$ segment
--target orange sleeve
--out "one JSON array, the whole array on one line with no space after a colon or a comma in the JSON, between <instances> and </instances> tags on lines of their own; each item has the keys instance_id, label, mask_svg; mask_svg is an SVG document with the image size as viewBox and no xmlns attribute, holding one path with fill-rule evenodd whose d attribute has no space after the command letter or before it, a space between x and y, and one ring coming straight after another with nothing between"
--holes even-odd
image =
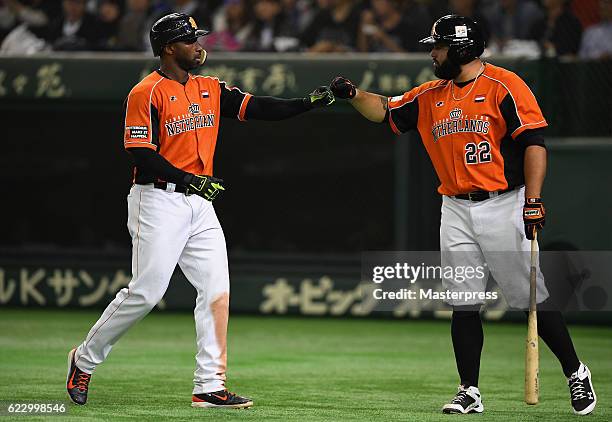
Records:
<instances>
[{"instance_id":1,"label":"orange sleeve","mask_svg":"<svg viewBox=\"0 0 612 422\"><path fill-rule=\"evenodd\" d=\"M125 112L124 148L143 147L157 150L156 140L154 138L153 123L157 116L153 116L152 108L155 109L152 103L152 89L138 89L141 87L136 87L128 96L126 101Z\"/></svg>"},{"instance_id":2,"label":"orange sleeve","mask_svg":"<svg viewBox=\"0 0 612 422\"><path fill-rule=\"evenodd\" d=\"M526 83L516 74L508 72L508 76L501 81L504 87L510 96L512 100L514 108L514 113L516 117L516 124L508 128L513 140L526 130L533 129L543 128L548 126L542 112L534 95Z\"/></svg>"}]
</instances>

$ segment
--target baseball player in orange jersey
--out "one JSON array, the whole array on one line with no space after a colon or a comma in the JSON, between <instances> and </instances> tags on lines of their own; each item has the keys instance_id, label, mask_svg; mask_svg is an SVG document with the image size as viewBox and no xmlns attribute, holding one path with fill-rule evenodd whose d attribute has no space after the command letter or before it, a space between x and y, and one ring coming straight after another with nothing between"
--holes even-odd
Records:
<instances>
[{"instance_id":1,"label":"baseball player in orange jersey","mask_svg":"<svg viewBox=\"0 0 612 422\"><path fill-rule=\"evenodd\" d=\"M126 100L124 144L135 160L134 184L128 196L128 228L132 238L132 279L127 288L120 290L81 344L69 352L67 389L72 402L81 405L86 403L90 378L95 368L106 359L116 341L133 325L147 314L163 297L177 263L197 292L194 315L196 324L197 348L192 407L246 408L253 404L253 400L228 392L226 388L226 337L229 309L229 275L224 235L211 202L224 189L222 180L212 177L214 152L221 118L277 120L288 118L315 108L329 105L335 100L328 87L320 87L305 98L289 99L253 96L212 77L198 76L188 73L204 62L206 55L198 40L209 32L198 28L193 18L187 15L175 13L161 18L151 27L150 38L154 53L161 61L161 67L147 76L131 90Z\"/></svg>"},{"instance_id":2,"label":"baseball player in orange jersey","mask_svg":"<svg viewBox=\"0 0 612 422\"><path fill-rule=\"evenodd\" d=\"M543 226L545 217L541 191L546 170L546 151L542 131L547 125L535 98L529 88L515 73L479 60L485 46L481 31L475 22L465 17L450 15L441 18L434 24L431 35L420 42L431 45L434 70L439 80L426 83L400 96L389 98L359 90L346 78L336 77L330 86L336 98L346 98L365 117L374 122L388 122L396 135L417 129L441 182L438 191L443 197L441 217L440 238L442 266L484 266L493 275L511 307L526 309L529 301L529 259L524 252L530 251L530 241ZM483 335L479 311L482 301L477 300L449 301L453 308L451 334L460 381L458 392L450 402L443 406L443 413L481 413L484 409L478 385ZM538 327L540 336L558 358L568 382L573 410L577 414L584 415L593 411L596 401L589 370L578 358L561 313L557 311L538 312ZM485 292L487 277L469 279L462 283L449 279L443 279L444 287L452 292ZM537 281L537 296L539 307L549 296L538 268Z\"/></svg>"}]
</instances>

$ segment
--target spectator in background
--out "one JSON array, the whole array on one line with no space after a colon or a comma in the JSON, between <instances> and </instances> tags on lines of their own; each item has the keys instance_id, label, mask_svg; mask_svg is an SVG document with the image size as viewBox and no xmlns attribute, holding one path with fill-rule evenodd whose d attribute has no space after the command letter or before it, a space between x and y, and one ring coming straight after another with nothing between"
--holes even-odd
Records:
<instances>
[{"instance_id":1,"label":"spectator in background","mask_svg":"<svg viewBox=\"0 0 612 422\"><path fill-rule=\"evenodd\" d=\"M399 0L372 0L370 9L365 9L361 15L361 25L357 40L357 46L359 51L403 53L409 51L423 51L414 44L428 31L429 19L427 13L415 6L414 11L406 11L402 16L401 4Z\"/></svg>"},{"instance_id":2,"label":"spectator in background","mask_svg":"<svg viewBox=\"0 0 612 422\"><path fill-rule=\"evenodd\" d=\"M205 37L204 41L206 49L212 51L238 51L242 49L252 29L252 25L249 21L249 12L246 4L246 0L225 0L223 5L218 8L213 18L212 33Z\"/></svg>"},{"instance_id":3,"label":"spectator in background","mask_svg":"<svg viewBox=\"0 0 612 422\"><path fill-rule=\"evenodd\" d=\"M599 0L573 0L571 3L571 9L573 13L578 19L580 22L582 27L585 28L598 23L600 21L599 10Z\"/></svg>"},{"instance_id":4,"label":"spectator in background","mask_svg":"<svg viewBox=\"0 0 612 422\"><path fill-rule=\"evenodd\" d=\"M85 0L62 0L63 14L50 23L45 32L45 38L52 46L54 50L62 50L75 51L92 50L96 48L99 35L99 27L98 22L95 16L86 12L86 7Z\"/></svg>"},{"instance_id":5,"label":"spectator in background","mask_svg":"<svg viewBox=\"0 0 612 422\"><path fill-rule=\"evenodd\" d=\"M149 13L152 18L152 21L155 21L162 16L166 14L170 13L172 2L172 0L149 0Z\"/></svg>"},{"instance_id":6,"label":"spectator in background","mask_svg":"<svg viewBox=\"0 0 612 422\"><path fill-rule=\"evenodd\" d=\"M546 14L532 25L530 32L530 37L540 43L541 54L549 57L558 56L575 56L578 52L581 40L582 30L581 24L571 11L569 0L544 0L544 4L546 9Z\"/></svg>"},{"instance_id":7,"label":"spectator in background","mask_svg":"<svg viewBox=\"0 0 612 422\"><path fill-rule=\"evenodd\" d=\"M410 26L413 35L411 35L406 46L407 51L412 52L430 52L430 47L419 42L424 36L429 34L433 25L434 20L427 7L426 6L426 1L422 2L419 0L400 0L403 17L404 21Z\"/></svg>"},{"instance_id":8,"label":"spectator in background","mask_svg":"<svg viewBox=\"0 0 612 422\"><path fill-rule=\"evenodd\" d=\"M449 0L449 13L467 17L468 17L477 22L481 29L486 43L488 43L490 36L490 29L486 19L480 12L479 5L479 0Z\"/></svg>"},{"instance_id":9,"label":"spectator in background","mask_svg":"<svg viewBox=\"0 0 612 422\"><path fill-rule=\"evenodd\" d=\"M313 9L311 0L280 0L283 8L283 13L286 24L297 30L297 33L302 33L311 22L314 17L315 10Z\"/></svg>"},{"instance_id":10,"label":"spectator in background","mask_svg":"<svg viewBox=\"0 0 612 422\"><path fill-rule=\"evenodd\" d=\"M121 10L119 0L100 0L98 7L99 33L98 45L100 49L105 50L113 49L117 41L117 36L121 14Z\"/></svg>"},{"instance_id":11,"label":"spectator in background","mask_svg":"<svg viewBox=\"0 0 612 422\"><path fill-rule=\"evenodd\" d=\"M344 52L354 50L361 19L361 13L363 9L358 0L317 0L319 9L310 25L306 28L301 37L301 42L309 52Z\"/></svg>"},{"instance_id":12,"label":"spectator in background","mask_svg":"<svg viewBox=\"0 0 612 422\"><path fill-rule=\"evenodd\" d=\"M531 0L500 0L492 5L485 13L491 29L491 39L503 45L507 40L518 39L529 39L529 32L535 21L541 20L544 15L538 5Z\"/></svg>"},{"instance_id":13,"label":"spectator in background","mask_svg":"<svg viewBox=\"0 0 612 422\"><path fill-rule=\"evenodd\" d=\"M586 29L582 41L580 51L580 58L587 59L612 59L612 0L599 0L601 22Z\"/></svg>"},{"instance_id":14,"label":"spectator in background","mask_svg":"<svg viewBox=\"0 0 612 422\"><path fill-rule=\"evenodd\" d=\"M183 13L193 17L198 25L198 26L206 28L211 28L212 21L211 16L212 15L211 10L219 6L219 2L215 1L212 2L208 1L204 1L200 2L195 0L174 0L171 10L171 12L179 13Z\"/></svg>"},{"instance_id":15,"label":"spectator in background","mask_svg":"<svg viewBox=\"0 0 612 422\"><path fill-rule=\"evenodd\" d=\"M60 14L61 10L56 2L40 0L0 0L0 41L13 29L19 25L25 24L30 29L42 28L46 27L51 20Z\"/></svg>"},{"instance_id":16,"label":"spectator in background","mask_svg":"<svg viewBox=\"0 0 612 422\"><path fill-rule=\"evenodd\" d=\"M279 0L256 0L254 7L254 17L253 26L243 48L244 51L257 51L259 52L284 50L277 47L276 41L279 37L292 36L293 29L285 25L285 20L282 11L282 6Z\"/></svg>"},{"instance_id":17,"label":"spectator in background","mask_svg":"<svg viewBox=\"0 0 612 422\"><path fill-rule=\"evenodd\" d=\"M149 13L150 5L149 0L127 0L125 14L120 18L118 29L116 43L116 49L126 51L145 51L149 46L148 36L151 22Z\"/></svg>"},{"instance_id":18,"label":"spectator in background","mask_svg":"<svg viewBox=\"0 0 612 422\"><path fill-rule=\"evenodd\" d=\"M3 27L13 26L18 23L25 23L29 26L34 27L40 27L48 24L49 18L44 10L41 7L44 0L34 0L29 2L25 1L11 0L2 0L0 3L0 17Z\"/></svg>"}]
</instances>

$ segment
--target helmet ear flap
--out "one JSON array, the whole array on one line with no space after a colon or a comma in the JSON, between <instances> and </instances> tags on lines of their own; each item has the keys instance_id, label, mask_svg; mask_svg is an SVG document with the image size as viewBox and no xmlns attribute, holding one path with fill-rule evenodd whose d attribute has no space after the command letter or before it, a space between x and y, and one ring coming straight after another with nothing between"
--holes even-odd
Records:
<instances>
[{"instance_id":1,"label":"helmet ear flap","mask_svg":"<svg viewBox=\"0 0 612 422\"><path fill-rule=\"evenodd\" d=\"M449 47L447 55L447 59L455 63L460 64L461 64L461 60L460 55L457 48L455 47Z\"/></svg>"},{"instance_id":2,"label":"helmet ear flap","mask_svg":"<svg viewBox=\"0 0 612 422\"><path fill-rule=\"evenodd\" d=\"M449 48L448 57L453 61L461 65L464 65L479 57L483 53L484 49L478 48L473 41L467 44L458 46L452 46Z\"/></svg>"},{"instance_id":3,"label":"helmet ear flap","mask_svg":"<svg viewBox=\"0 0 612 422\"><path fill-rule=\"evenodd\" d=\"M447 56L451 61L459 65L463 65L471 61L466 59L468 55L466 50L466 46L451 46L448 51Z\"/></svg>"}]
</instances>

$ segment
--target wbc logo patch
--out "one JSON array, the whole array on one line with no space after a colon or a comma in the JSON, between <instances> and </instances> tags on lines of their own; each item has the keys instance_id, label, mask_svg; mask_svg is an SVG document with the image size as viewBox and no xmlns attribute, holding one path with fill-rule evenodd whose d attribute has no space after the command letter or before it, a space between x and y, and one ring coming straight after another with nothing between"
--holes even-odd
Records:
<instances>
[{"instance_id":1,"label":"wbc logo patch","mask_svg":"<svg viewBox=\"0 0 612 422\"><path fill-rule=\"evenodd\" d=\"M454 108L449 114L451 119L455 120L460 118L462 114L462 110L458 108Z\"/></svg>"},{"instance_id":2,"label":"wbc logo patch","mask_svg":"<svg viewBox=\"0 0 612 422\"><path fill-rule=\"evenodd\" d=\"M463 25L459 25L461 26L455 26L455 36L458 38L466 38L468 35L468 31L467 26Z\"/></svg>"},{"instance_id":3,"label":"wbc logo patch","mask_svg":"<svg viewBox=\"0 0 612 422\"><path fill-rule=\"evenodd\" d=\"M196 103L194 103L190 105L188 109L189 113L194 114L199 114L200 112L200 105Z\"/></svg>"}]
</instances>

